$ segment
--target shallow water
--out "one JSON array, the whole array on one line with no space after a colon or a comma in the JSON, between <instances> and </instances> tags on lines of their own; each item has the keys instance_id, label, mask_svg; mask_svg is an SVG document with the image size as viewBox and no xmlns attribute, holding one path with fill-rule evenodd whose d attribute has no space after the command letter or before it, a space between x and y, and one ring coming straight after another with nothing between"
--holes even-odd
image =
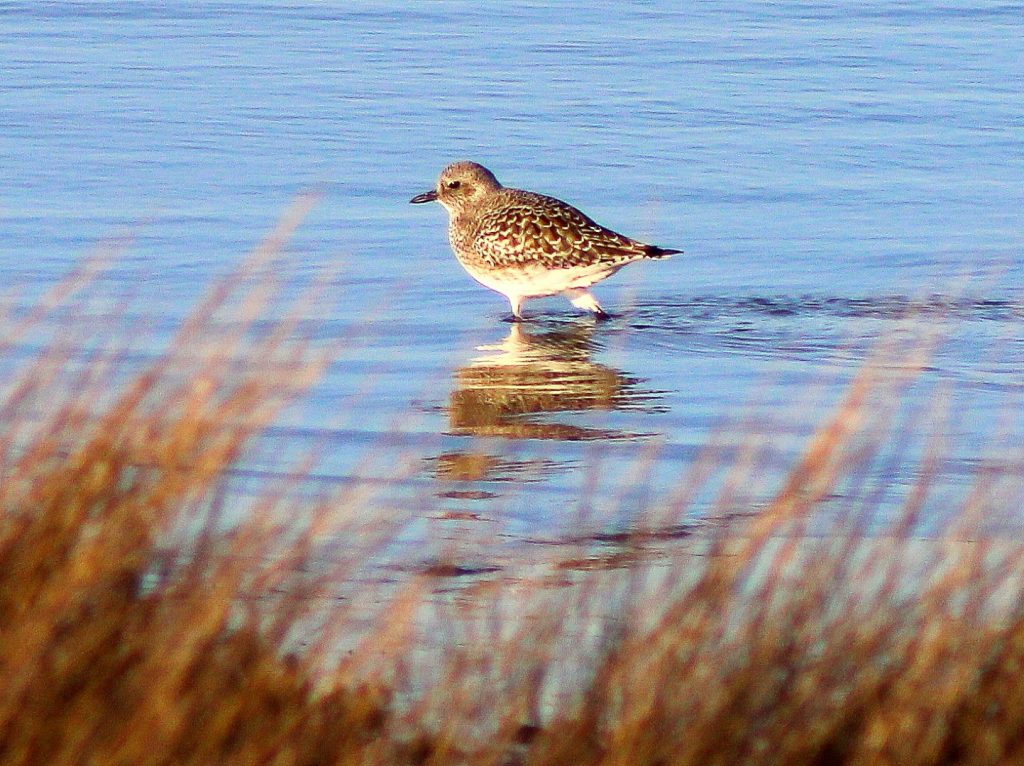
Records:
<instances>
[{"instance_id":1,"label":"shallow water","mask_svg":"<svg viewBox=\"0 0 1024 766\"><path fill-rule=\"evenodd\" d=\"M637 509L672 491L714 439L727 463L752 433L767 442L750 491L754 504L769 496L805 440L879 341L905 334L908 313L945 335L909 399L923 401L937 384L950 385L954 416L938 422L947 452L922 529L933 529L960 499L976 468L1003 460L1019 476L1024 355L1024 172L1019 84L1024 81L1024 12L1016 3L764 3L595 3L569 12L541 3L434 2L397 8L375 3L8 3L0 7L0 167L0 272L6 287L27 300L60 277L101 238L127 226L136 239L104 280L137 296L123 323L153 330L152 352L212 279L228 270L266 232L297 192L319 185L327 194L292 244L296 279L343 264L317 314L319 340L353 339L309 400L290 411L237 473L233 487L244 496L286 469L281 460L315 443L327 446L308 488L372 486L377 507L412 511L439 544L473 535L510 543L616 539ZM595 290L615 318L597 325L558 299L527 303L528 323L511 327L504 299L472 283L449 253L441 208L406 204L457 157L482 161L504 182L566 198L608 226L687 253L667 261L631 267ZM870 497L880 523L894 513L919 475L916 445L881 456L870 471L887 489ZM712 496L697 498L672 535L715 521ZM842 487L831 501L836 518L855 513L859 502ZM993 528L1018 530L1019 517L993 519Z\"/></svg>"}]
</instances>

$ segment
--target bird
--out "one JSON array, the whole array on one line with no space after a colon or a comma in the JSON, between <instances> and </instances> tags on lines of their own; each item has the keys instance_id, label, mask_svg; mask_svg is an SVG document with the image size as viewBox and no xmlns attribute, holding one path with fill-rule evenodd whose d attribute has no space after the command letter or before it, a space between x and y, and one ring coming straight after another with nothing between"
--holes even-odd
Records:
<instances>
[{"instance_id":1,"label":"bird","mask_svg":"<svg viewBox=\"0 0 1024 766\"><path fill-rule=\"evenodd\" d=\"M543 194L503 186L491 171L476 162L460 161L445 166L433 189L410 199L412 205L437 201L447 210L449 242L458 261L475 281L505 296L511 307L513 321L523 321L522 306L527 299L562 294L573 306L593 313L598 319L609 316L588 289L634 261L662 259L684 251L643 243L602 226L570 204Z\"/></svg>"}]
</instances>

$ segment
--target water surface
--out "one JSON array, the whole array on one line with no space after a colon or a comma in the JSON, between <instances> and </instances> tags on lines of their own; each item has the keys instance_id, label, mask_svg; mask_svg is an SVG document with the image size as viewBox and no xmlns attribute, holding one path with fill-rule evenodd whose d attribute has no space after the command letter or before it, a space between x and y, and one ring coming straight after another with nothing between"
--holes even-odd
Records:
<instances>
[{"instance_id":1,"label":"water surface","mask_svg":"<svg viewBox=\"0 0 1024 766\"><path fill-rule=\"evenodd\" d=\"M144 361L209 284L258 241L297 192L319 185L326 195L292 244L291 276L302 279L341 264L314 316L319 341L352 340L311 398L289 412L234 477L239 496L253 492L311 443L327 445L310 487L372 486L377 506L418 515L434 540L461 539L470 533L516 545L573 539L614 540L639 508L675 488L711 439L724 442L723 461L752 434L766 441L754 496L768 498L803 443L878 342L905 333L908 313L945 329L914 398L949 384L955 415L939 425L947 448L929 518L936 523L962 496L974 470L998 458L1019 474L1024 354L1024 164L1019 84L1024 81L1024 10L1018 3L789 3L594 3L570 10L544 3L444 2L398 5L371 3L5 3L0 9L0 166L0 272L5 286L26 301L57 280L101 238L127 227L136 239L104 280L137 296L118 318L155 333L138 351ZM627 269L595 291L616 318L597 325L558 299L529 303L523 327L507 324L505 300L471 282L450 254L440 207L407 205L454 158L482 161L504 182L565 198L609 226L686 254ZM875 499L880 516L894 513L919 475L913 449L872 469L888 488ZM708 523L709 497L688 511L681 529ZM838 493L835 513L851 512ZM998 523L1015 532L1019 518Z\"/></svg>"}]
</instances>

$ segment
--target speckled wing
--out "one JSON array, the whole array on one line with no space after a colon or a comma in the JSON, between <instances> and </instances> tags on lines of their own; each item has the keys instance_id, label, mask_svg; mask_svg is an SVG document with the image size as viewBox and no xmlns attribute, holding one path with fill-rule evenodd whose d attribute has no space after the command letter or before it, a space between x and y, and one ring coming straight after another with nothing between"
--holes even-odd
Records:
<instances>
[{"instance_id":1,"label":"speckled wing","mask_svg":"<svg viewBox=\"0 0 1024 766\"><path fill-rule=\"evenodd\" d=\"M621 264L649 256L650 247L603 227L572 206L553 198L530 192L509 189L510 194L499 204L480 214L473 242L474 254L491 269L518 268L532 264L548 269L558 269Z\"/></svg>"}]
</instances>

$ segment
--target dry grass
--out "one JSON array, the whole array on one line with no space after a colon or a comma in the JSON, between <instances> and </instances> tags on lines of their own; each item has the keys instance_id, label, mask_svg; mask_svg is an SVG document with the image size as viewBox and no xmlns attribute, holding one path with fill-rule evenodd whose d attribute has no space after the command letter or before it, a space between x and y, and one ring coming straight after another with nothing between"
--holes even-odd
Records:
<instances>
[{"instance_id":1,"label":"dry grass","mask_svg":"<svg viewBox=\"0 0 1024 766\"><path fill-rule=\"evenodd\" d=\"M160 359L124 380L109 348L75 360L83 341L68 323L8 386L0 410L0 763L7 764L693 764L991 764L1024 762L1024 618L1019 545L968 539L974 518L1020 502L1020 477L981 471L961 513L962 528L941 539L909 541L942 453L941 439L926 444L903 513L884 537L860 534L878 491L870 468L940 409L942 392L907 417L899 414L928 352L930 339L879 351L848 388L845 398L811 439L774 500L741 529L713 536L699 556L645 558L643 548L715 480L722 511L735 508L760 461L754 441L722 475L716 475L713 444L674 497L646 514L611 569L567 573L557 562L536 577L480 585L449 601L426 599L430 579L409 577L340 663L329 661L331 645L365 617L350 603L323 620L324 596L360 564L356 555L315 578L301 573L325 528L374 545L386 543L394 529L362 516L357 497L329 498L305 510L299 530L286 488L270 486L238 526L219 517L225 476L263 426L318 377L327 357L293 338L306 296L284 306L270 266L307 203L300 203L263 246L198 308ZM30 336L61 310L72 316L83 309L78 276L40 300L38 310L4 322L3 350ZM845 525L812 537L804 534L816 508L840 487L850 502ZM272 303L284 317L269 329L257 321ZM301 653L290 650L306 629L312 642Z\"/></svg>"}]
</instances>

